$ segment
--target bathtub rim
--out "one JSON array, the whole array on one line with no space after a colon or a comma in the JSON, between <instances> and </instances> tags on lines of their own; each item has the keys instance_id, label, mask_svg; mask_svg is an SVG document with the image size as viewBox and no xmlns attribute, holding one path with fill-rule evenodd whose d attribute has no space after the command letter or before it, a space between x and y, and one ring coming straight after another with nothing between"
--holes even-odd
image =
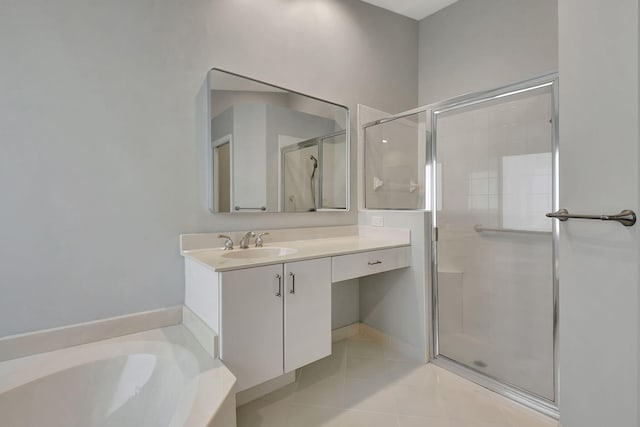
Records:
<instances>
[{"instance_id":1,"label":"bathtub rim","mask_svg":"<svg viewBox=\"0 0 640 427\"><path fill-rule=\"evenodd\" d=\"M192 377L188 377L187 387L192 393L184 393L178 401L177 408L171 419L170 426L205 427L212 421L228 397L233 395L233 389L236 380L233 375L219 359L213 359L182 324L117 337L8 360L0 363L0 397L16 388L49 375L84 364L132 354L150 354L173 360L182 368L187 361L178 359L192 357L197 364L197 370Z\"/></svg>"}]
</instances>

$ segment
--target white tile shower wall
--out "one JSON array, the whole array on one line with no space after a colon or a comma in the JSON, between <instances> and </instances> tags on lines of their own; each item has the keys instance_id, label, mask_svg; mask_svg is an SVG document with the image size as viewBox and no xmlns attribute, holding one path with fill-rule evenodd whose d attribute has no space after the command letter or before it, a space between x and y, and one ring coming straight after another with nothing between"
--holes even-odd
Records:
<instances>
[{"instance_id":1,"label":"white tile shower wall","mask_svg":"<svg viewBox=\"0 0 640 427\"><path fill-rule=\"evenodd\" d=\"M553 399L553 296L551 235L477 233L473 226L500 227L526 230L551 231L551 220L543 215L550 209L551 182L547 180L548 187L535 189L535 176L549 176L551 169L551 98L549 93L537 93L525 97L478 106L474 109L448 113L438 119L438 160L442 165L443 204L439 213L440 235L438 254L441 274L439 283L440 351L447 356L471 366L482 362L486 366L479 369L495 377L506 380Z\"/></svg>"},{"instance_id":2,"label":"white tile shower wall","mask_svg":"<svg viewBox=\"0 0 640 427\"><path fill-rule=\"evenodd\" d=\"M178 253L177 236L185 232L355 224L356 213L212 216L206 207L206 95L203 89L206 72L214 65L349 106L354 113L358 101L396 112L416 105L418 24L410 19L358 1L289 2L280 0L242 1L195 0L186 2L130 1L87 2L79 0L26 0L2 2L0 56L7 59L0 68L0 81L3 85L0 109L2 152L0 159L0 192L3 196L0 212L0 336L183 304L183 262ZM352 206L355 206L355 142L352 149Z\"/></svg>"},{"instance_id":3,"label":"white tile shower wall","mask_svg":"<svg viewBox=\"0 0 640 427\"><path fill-rule=\"evenodd\" d=\"M399 119L392 122L374 126L364 129L365 173L365 208L370 209L418 209L420 201L425 199L419 195L424 194L423 174L425 158L420 155L424 150L426 143L425 138L420 138L422 126L414 119L425 117L423 113L408 119Z\"/></svg>"},{"instance_id":4,"label":"white tile shower wall","mask_svg":"<svg viewBox=\"0 0 640 427\"><path fill-rule=\"evenodd\" d=\"M502 225L506 228L546 231L551 231L551 222L545 217L545 213L550 212L552 207L552 159L551 152L530 154L506 156L502 158Z\"/></svg>"},{"instance_id":5,"label":"white tile shower wall","mask_svg":"<svg viewBox=\"0 0 640 427\"><path fill-rule=\"evenodd\" d=\"M357 131L355 140L357 141L357 150L358 162L357 167L358 209L365 209L366 205L366 193L373 190L373 177L368 177L367 174L365 157L366 155L366 147L365 130L362 126L370 122L392 115L392 113L387 112L370 107L366 105L359 104L357 111ZM368 178L371 181L367 182Z\"/></svg>"}]
</instances>

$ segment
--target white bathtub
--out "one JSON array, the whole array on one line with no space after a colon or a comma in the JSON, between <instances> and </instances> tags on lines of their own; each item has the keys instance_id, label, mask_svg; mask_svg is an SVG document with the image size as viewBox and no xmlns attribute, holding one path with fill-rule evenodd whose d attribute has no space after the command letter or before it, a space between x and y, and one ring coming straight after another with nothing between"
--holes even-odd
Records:
<instances>
[{"instance_id":1,"label":"white bathtub","mask_svg":"<svg viewBox=\"0 0 640 427\"><path fill-rule=\"evenodd\" d=\"M222 363L209 357L183 326L173 326L12 360L0 363L0 424L4 427L91 427L95 426L140 427L180 426L205 427L213 424L214 417L219 420L221 407L236 407L228 402L235 379ZM216 427L230 421L215 421Z\"/></svg>"}]
</instances>

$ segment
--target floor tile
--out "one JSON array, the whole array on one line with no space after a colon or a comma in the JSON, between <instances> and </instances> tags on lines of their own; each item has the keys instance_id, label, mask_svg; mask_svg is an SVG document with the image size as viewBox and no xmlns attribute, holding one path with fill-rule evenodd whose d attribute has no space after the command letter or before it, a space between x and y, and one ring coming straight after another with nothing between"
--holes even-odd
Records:
<instances>
[{"instance_id":1,"label":"floor tile","mask_svg":"<svg viewBox=\"0 0 640 427\"><path fill-rule=\"evenodd\" d=\"M435 393L428 391L421 387L406 385L394 385L392 388L395 400L398 414L403 415L445 419L449 419L449 414L444 401Z\"/></svg>"},{"instance_id":2,"label":"floor tile","mask_svg":"<svg viewBox=\"0 0 640 427\"><path fill-rule=\"evenodd\" d=\"M301 404L339 408L343 408L347 406L345 384L345 377L338 375L323 378L319 377L308 377L303 373L300 378L297 389L292 398L293 402Z\"/></svg>"},{"instance_id":3,"label":"floor tile","mask_svg":"<svg viewBox=\"0 0 640 427\"><path fill-rule=\"evenodd\" d=\"M500 402L487 396L483 393L472 391L458 391L457 393L450 396L444 401L452 420L477 423L488 423L496 424L500 426L508 426L508 420L504 412L502 411Z\"/></svg>"},{"instance_id":4,"label":"floor tile","mask_svg":"<svg viewBox=\"0 0 640 427\"><path fill-rule=\"evenodd\" d=\"M398 423L397 416L393 414L375 413L373 412L349 410L341 413L334 421L331 427L397 427Z\"/></svg>"},{"instance_id":5,"label":"floor tile","mask_svg":"<svg viewBox=\"0 0 640 427\"><path fill-rule=\"evenodd\" d=\"M261 399L270 402L287 401L292 399L298 387L298 381L295 381L262 397Z\"/></svg>"},{"instance_id":6,"label":"floor tile","mask_svg":"<svg viewBox=\"0 0 640 427\"><path fill-rule=\"evenodd\" d=\"M353 378L347 378L345 384L346 402L348 407L353 409L389 413L397 413L396 401L392 390L381 381Z\"/></svg>"},{"instance_id":7,"label":"floor tile","mask_svg":"<svg viewBox=\"0 0 640 427\"><path fill-rule=\"evenodd\" d=\"M425 388L433 388L437 386L434 377L427 367L429 365L413 362L409 362L387 361L385 370L387 377L391 381L398 384L418 386Z\"/></svg>"},{"instance_id":8,"label":"floor tile","mask_svg":"<svg viewBox=\"0 0 640 427\"><path fill-rule=\"evenodd\" d=\"M342 411L334 408L321 407L309 405L290 404L286 420L286 424L283 423L280 427L332 427L337 426L336 420Z\"/></svg>"},{"instance_id":9,"label":"floor tile","mask_svg":"<svg viewBox=\"0 0 640 427\"><path fill-rule=\"evenodd\" d=\"M285 425L287 418L289 405L285 402L270 402L260 399L241 406L237 411L237 427L281 427Z\"/></svg>"},{"instance_id":10,"label":"floor tile","mask_svg":"<svg viewBox=\"0 0 640 427\"><path fill-rule=\"evenodd\" d=\"M399 427L450 427L450 423L449 420L439 418L417 417L411 416L407 416L399 415L398 420Z\"/></svg>"},{"instance_id":11,"label":"floor tile","mask_svg":"<svg viewBox=\"0 0 640 427\"><path fill-rule=\"evenodd\" d=\"M532 410L523 407L513 402L512 402L506 400L502 409L506 416L510 427L558 427L557 421L549 418Z\"/></svg>"},{"instance_id":12,"label":"floor tile","mask_svg":"<svg viewBox=\"0 0 640 427\"><path fill-rule=\"evenodd\" d=\"M346 377L376 380L381 380L387 378L388 374L388 362L382 359L357 357L347 354L346 369Z\"/></svg>"},{"instance_id":13,"label":"floor tile","mask_svg":"<svg viewBox=\"0 0 640 427\"><path fill-rule=\"evenodd\" d=\"M337 375L344 375L344 371L346 368L346 357L332 355L319 360L300 369L300 377L304 376L308 378L313 377L322 378Z\"/></svg>"},{"instance_id":14,"label":"floor tile","mask_svg":"<svg viewBox=\"0 0 640 427\"><path fill-rule=\"evenodd\" d=\"M555 421L506 399L435 365L418 363L403 356L365 336L355 336L333 344L333 355L299 369L295 382L237 409L238 427L465 427L558 427Z\"/></svg>"},{"instance_id":15,"label":"floor tile","mask_svg":"<svg viewBox=\"0 0 640 427\"><path fill-rule=\"evenodd\" d=\"M487 423L479 422L471 420L452 420L450 426L451 427L506 427L506 425L504 424Z\"/></svg>"},{"instance_id":16,"label":"floor tile","mask_svg":"<svg viewBox=\"0 0 640 427\"><path fill-rule=\"evenodd\" d=\"M347 351L350 356L355 357L372 358L385 359L385 348L372 341L353 340L348 342L347 343Z\"/></svg>"}]
</instances>

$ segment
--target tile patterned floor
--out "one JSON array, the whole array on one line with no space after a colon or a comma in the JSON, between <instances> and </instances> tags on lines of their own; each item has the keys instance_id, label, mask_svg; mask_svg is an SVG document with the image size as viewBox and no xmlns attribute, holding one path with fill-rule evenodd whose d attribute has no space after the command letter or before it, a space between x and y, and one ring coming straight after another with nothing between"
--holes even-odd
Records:
<instances>
[{"instance_id":1,"label":"tile patterned floor","mask_svg":"<svg viewBox=\"0 0 640 427\"><path fill-rule=\"evenodd\" d=\"M555 421L520 406L485 389L431 364L424 365L412 361L363 336L358 336L334 343L333 355L300 369L296 382L259 399L238 408L237 427L557 427Z\"/></svg>"}]
</instances>

